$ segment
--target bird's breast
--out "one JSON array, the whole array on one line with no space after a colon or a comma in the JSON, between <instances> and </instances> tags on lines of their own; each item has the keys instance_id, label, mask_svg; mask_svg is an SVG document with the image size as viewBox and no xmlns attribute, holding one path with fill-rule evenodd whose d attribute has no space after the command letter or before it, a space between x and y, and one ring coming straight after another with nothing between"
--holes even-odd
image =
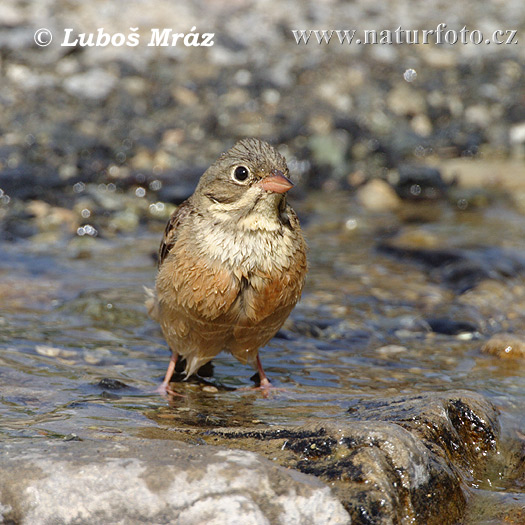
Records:
<instances>
[{"instance_id":1,"label":"bird's breast","mask_svg":"<svg viewBox=\"0 0 525 525\"><path fill-rule=\"evenodd\" d=\"M306 271L306 259L301 237L297 238L297 233L283 226L279 231L228 229L208 223L191 232L187 231L179 237L167 260L160 268L157 283L160 298L171 304L171 308L196 319L201 318L216 322L249 325L256 325L275 311L291 309L300 296Z\"/></svg>"},{"instance_id":2,"label":"bird's breast","mask_svg":"<svg viewBox=\"0 0 525 525\"><path fill-rule=\"evenodd\" d=\"M271 230L265 228L255 229L247 229L244 224L234 225L230 228L226 228L222 225L215 225L209 224L200 229L196 240L199 246L199 252L203 255L228 266L233 270L247 273L257 269L267 273L287 267L290 263L290 258L295 250L292 232L282 226ZM253 221L263 219L249 219Z\"/></svg>"}]
</instances>

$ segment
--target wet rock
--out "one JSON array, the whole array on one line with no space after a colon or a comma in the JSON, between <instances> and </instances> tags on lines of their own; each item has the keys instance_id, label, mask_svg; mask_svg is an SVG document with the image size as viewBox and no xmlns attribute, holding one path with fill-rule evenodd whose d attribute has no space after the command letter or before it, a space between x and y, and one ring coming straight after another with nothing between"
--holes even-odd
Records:
<instances>
[{"instance_id":1,"label":"wet rock","mask_svg":"<svg viewBox=\"0 0 525 525\"><path fill-rule=\"evenodd\" d=\"M501 358L506 359L525 358L525 342L524 338L514 334L502 333L493 336L483 345L482 352L491 355Z\"/></svg>"},{"instance_id":2,"label":"wet rock","mask_svg":"<svg viewBox=\"0 0 525 525\"><path fill-rule=\"evenodd\" d=\"M348 515L328 487L313 477L284 469L250 452L191 445L167 440L130 440L125 443L84 442L69 441L23 442L5 444L0 455L0 521L8 523L131 523L238 524L295 523L338 524L351 523Z\"/></svg>"},{"instance_id":3,"label":"wet rock","mask_svg":"<svg viewBox=\"0 0 525 525\"><path fill-rule=\"evenodd\" d=\"M444 525L458 523L465 510L466 501L464 491L469 480L483 469L488 455L496 451L499 428L496 409L480 395L465 391L458 391L376 400L356 400L349 409L348 420L307 426L293 429L287 428L265 430L219 429L186 433L191 436L197 435L206 442L254 450L276 460L283 466L316 476L329 483L351 516L353 524L382 524L411 522Z\"/></svg>"},{"instance_id":4,"label":"wet rock","mask_svg":"<svg viewBox=\"0 0 525 525\"><path fill-rule=\"evenodd\" d=\"M522 493L517 493L505 494L489 490L482 491L482 495L472 498L471 508L463 523L471 524L504 525L502 524L517 525L525 524L525 498Z\"/></svg>"},{"instance_id":5,"label":"wet rock","mask_svg":"<svg viewBox=\"0 0 525 525\"><path fill-rule=\"evenodd\" d=\"M200 177L204 172L207 167L197 166L196 167L182 171L168 172L163 175L162 179L162 188L158 191L158 196L161 201L176 204L180 204L192 194L198 182Z\"/></svg>"},{"instance_id":6,"label":"wet rock","mask_svg":"<svg viewBox=\"0 0 525 525\"><path fill-rule=\"evenodd\" d=\"M368 331L360 329L352 329L347 322L334 319L309 319L305 317L299 316L297 318L288 320L284 328L279 331L276 337L289 340L297 340L298 336L301 336L327 342L337 341L344 342L346 348L357 347L361 347L369 341L371 335Z\"/></svg>"},{"instance_id":7,"label":"wet rock","mask_svg":"<svg viewBox=\"0 0 525 525\"><path fill-rule=\"evenodd\" d=\"M34 168L25 165L21 165L15 168L9 168L5 169L0 172L0 188L9 196L24 200L29 199L38 199L42 197L42 193L51 193L56 190L65 186L64 181L57 175L44 168Z\"/></svg>"},{"instance_id":8,"label":"wet rock","mask_svg":"<svg viewBox=\"0 0 525 525\"><path fill-rule=\"evenodd\" d=\"M471 334L475 333L479 331L478 327L474 323L467 321L463 321L447 318L443 318L432 318L426 319L426 321L433 332L434 332L446 335Z\"/></svg>"},{"instance_id":9,"label":"wet rock","mask_svg":"<svg viewBox=\"0 0 525 525\"><path fill-rule=\"evenodd\" d=\"M469 507L464 523L475 524L479 523L496 524L520 524L525 523L525 437L518 427L510 433L509 439L503 440L498 454L491 457L483 473L479 478L481 482L478 490L473 492L473 497L469 502Z\"/></svg>"},{"instance_id":10,"label":"wet rock","mask_svg":"<svg viewBox=\"0 0 525 525\"><path fill-rule=\"evenodd\" d=\"M433 249L398 246L394 241L380 243L377 248L382 252L400 259L418 262L429 268L431 276L460 294L475 287L482 281L488 279L502 279L516 276L522 274L525 270L525 255L515 250L508 250L497 247L479 247L467 249L453 248Z\"/></svg>"},{"instance_id":11,"label":"wet rock","mask_svg":"<svg viewBox=\"0 0 525 525\"><path fill-rule=\"evenodd\" d=\"M110 390L120 390L128 388L128 385L118 380L110 378L104 378L99 381L98 386L103 389Z\"/></svg>"},{"instance_id":12,"label":"wet rock","mask_svg":"<svg viewBox=\"0 0 525 525\"><path fill-rule=\"evenodd\" d=\"M450 467L464 469L462 475L468 478L470 471L482 467L478 462L483 462L488 452L496 451L497 439L499 432L498 413L495 407L478 394L465 391L439 393L428 393L412 396L402 396L382 401L373 401L361 400L349 409L353 418L374 421L378 420L394 422L419 437L428 448L445 460Z\"/></svg>"},{"instance_id":13,"label":"wet rock","mask_svg":"<svg viewBox=\"0 0 525 525\"><path fill-rule=\"evenodd\" d=\"M23 238L27 238L31 237L37 233L38 229L36 225L29 221L30 215L26 210L22 210L17 206L14 210L12 206L6 215L0 222L0 238L7 241L14 241Z\"/></svg>"},{"instance_id":14,"label":"wet rock","mask_svg":"<svg viewBox=\"0 0 525 525\"><path fill-rule=\"evenodd\" d=\"M432 456L421 442L396 425L376 422L372 424L356 423L348 436L345 431L340 440L340 444L334 452L342 458L334 463L332 455L322 454L317 457L303 454L296 467L304 472L314 474L333 483L352 519L352 523L394 523L412 519L422 523L455 523L465 502L458 481L452 477L448 468ZM317 443L308 441L302 445L309 448ZM430 498L433 504L428 504Z\"/></svg>"},{"instance_id":15,"label":"wet rock","mask_svg":"<svg viewBox=\"0 0 525 525\"><path fill-rule=\"evenodd\" d=\"M413 333L423 333L430 332L431 328L425 319L423 319L418 315L402 315L381 321L381 329L389 332L395 334L396 337L401 338L411 337Z\"/></svg>"},{"instance_id":16,"label":"wet rock","mask_svg":"<svg viewBox=\"0 0 525 525\"><path fill-rule=\"evenodd\" d=\"M443 179L439 170L428 166L420 165L401 165L398 170L398 173L390 176L389 180L399 196L404 199L430 199L432 200L442 198L446 196L449 186Z\"/></svg>"},{"instance_id":17,"label":"wet rock","mask_svg":"<svg viewBox=\"0 0 525 525\"><path fill-rule=\"evenodd\" d=\"M412 338L414 334L432 332L445 335L456 336L463 339L470 339L475 337L479 337L480 327L480 323L469 320L469 312L459 308L451 308L450 313L452 317L433 317L423 318L419 315L405 315L393 317L387 320L383 320L381 324L381 330L385 330L400 338ZM464 319L453 319L455 314L459 317L464 316Z\"/></svg>"}]
</instances>

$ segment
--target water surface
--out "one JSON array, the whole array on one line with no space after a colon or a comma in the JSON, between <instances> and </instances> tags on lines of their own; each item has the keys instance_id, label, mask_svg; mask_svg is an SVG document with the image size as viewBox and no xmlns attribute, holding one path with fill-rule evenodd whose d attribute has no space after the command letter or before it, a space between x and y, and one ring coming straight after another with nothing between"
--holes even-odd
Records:
<instances>
[{"instance_id":1,"label":"water surface","mask_svg":"<svg viewBox=\"0 0 525 525\"><path fill-rule=\"evenodd\" d=\"M214 372L203 391L203 383L180 383L176 389L186 396L168 400L153 393L163 376L169 355L158 326L146 316L143 287L154 285L156 252L163 225L144 227L135 235L105 238L71 238L55 242L33 240L1 244L0 273L1 312L0 323L0 433L3 439L44 437L106 439L154 435L154 429L249 425L298 425L317 420L346 418L346 410L356 399L462 388L482 393L500 408L503 427L502 450L512 450L516 432L525 427L525 375L522 362L485 355L480 348L491 334L501 331L520 332L525 314L525 279L520 273L486 281L460 295L440 281L439 276L417 263L396 259L378 250L378 243L395 237L409 245L443 248L494 247L522 251L525 218L499 201L488 207L463 212L447 202L417 206L416 221L389 214L373 214L359 208L350 195L330 196L319 194L296 206L303 216L310 249L310 271L304 296L281 332L261 352L263 364L274 385L282 388L266 399L258 392L238 389L253 386L252 370L224 353L214 360ZM496 468L474 484L490 494L509 495L519 491ZM429 332L427 319L437 317L469 322L478 329L451 335ZM105 378L122 382L128 387L113 390Z\"/></svg>"}]
</instances>

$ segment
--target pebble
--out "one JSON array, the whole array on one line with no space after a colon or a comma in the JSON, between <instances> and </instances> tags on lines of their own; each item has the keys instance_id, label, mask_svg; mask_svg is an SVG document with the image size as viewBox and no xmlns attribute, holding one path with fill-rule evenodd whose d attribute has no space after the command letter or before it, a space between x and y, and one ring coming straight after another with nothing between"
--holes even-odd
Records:
<instances>
[{"instance_id":1,"label":"pebble","mask_svg":"<svg viewBox=\"0 0 525 525\"><path fill-rule=\"evenodd\" d=\"M506 333L501 333L493 336L483 345L482 350L483 353L495 356L504 359L512 359L525 358L525 338L522 336Z\"/></svg>"},{"instance_id":2,"label":"pebble","mask_svg":"<svg viewBox=\"0 0 525 525\"><path fill-rule=\"evenodd\" d=\"M60 207L54 207L43 201L36 200L28 203L26 208L35 218L36 223L41 231L46 231L63 226L70 232L76 230L79 220L77 214L72 210Z\"/></svg>"},{"instance_id":3,"label":"pebble","mask_svg":"<svg viewBox=\"0 0 525 525\"><path fill-rule=\"evenodd\" d=\"M404 84L401 84L396 87L388 94L387 103L389 109L397 115L406 116L421 114L425 112L426 104L424 97L421 93L410 87Z\"/></svg>"},{"instance_id":4,"label":"pebble","mask_svg":"<svg viewBox=\"0 0 525 525\"><path fill-rule=\"evenodd\" d=\"M378 179L373 179L357 190L357 197L360 203L366 208L371 211L377 212L388 211L395 211L401 204L401 200L398 196L393 188L385 181Z\"/></svg>"},{"instance_id":5,"label":"pebble","mask_svg":"<svg viewBox=\"0 0 525 525\"><path fill-rule=\"evenodd\" d=\"M116 76L100 68L94 68L83 73L77 74L65 79L63 83L64 89L70 94L76 97L89 99L95 101L104 101L115 87L118 80Z\"/></svg>"},{"instance_id":6,"label":"pebble","mask_svg":"<svg viewBox=\"0 0 525 525\"><path fill-rule=\"evenodd\" d=\"M433 129L432 123L428 116L422 113L419 113L412 118L410 124L415 133L423 137L427 137L431 136Z\"/></svg>"},{"instance_id":7,"label":"pebble","mask_svg":"<svg viewBox=\"0 0 525 525\"><path fill-rule=\"evenodd\" d=\"M77 352L72 350L67 350L47 345L36 345L35 349L38 354L48 357L61 358L65 358L77 356Z\"/></svg>"},{"instance_id":8,"label":"pebble","mask_svg":"<svg viewBox=\"0 0 525 525\"><path fill-rule=\"evenodd\" d=\"M5 27L14 27L19 25L23 25L24 21L24 17L23 8L20 6L16 6L16 3L3 2L0 6L0 20L2 20L2 25Z\"/></svg>"},{"instance_id":9,"label":"pebble","mask_svg":"<svg viewBox=\"0 0 525 525\"><path fill-rule=\"evenodd\" d=\"M509 131L509 138L512 144L521 144L525 143L525 122L521 122L512 126Z\"/></svg>"},{"instance_id":10,"label":"pebble","mask_svg":"<svg viewBox=\"0 0 525 525\"><path fill-rule=\"evenodd\" d=\"M400 345L390 344L392 345L386 345L381 347L376 350L378 354L385 356L394 356L405 353L409 350L404 346Z\"/></svg>"},{"instance_id":11,"label":"pebble","mask_svg":"<svg viewBox=\"0 0 525 525\"><path fill-rule=\"evenodd\" d=\"M313 135L309 140L309 147L310 145L312 159L319 165L327 165L334 168L339 167L344 164L345 153L347 148L348 142L347 134L344 132L335 132L329 135Z\"/></svg>"}]
</instances>

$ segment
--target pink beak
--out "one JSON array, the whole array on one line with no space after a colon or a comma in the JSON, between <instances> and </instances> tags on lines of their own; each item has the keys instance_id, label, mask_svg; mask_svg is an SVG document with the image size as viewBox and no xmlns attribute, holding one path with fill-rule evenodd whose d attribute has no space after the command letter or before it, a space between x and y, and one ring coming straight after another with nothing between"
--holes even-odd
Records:
<instances>
[{"instance_id":1,"label":"pink beak","mask_svg":"<svg viewBox=\"0 0 525 525\"><path fill-rule=\"evenodd\" d=\"M293 187L293 183L279 170L273 170L270 175L264 178L259 184L264 190L276 193L284 193Z\"/></svg>"}]
</instances>

